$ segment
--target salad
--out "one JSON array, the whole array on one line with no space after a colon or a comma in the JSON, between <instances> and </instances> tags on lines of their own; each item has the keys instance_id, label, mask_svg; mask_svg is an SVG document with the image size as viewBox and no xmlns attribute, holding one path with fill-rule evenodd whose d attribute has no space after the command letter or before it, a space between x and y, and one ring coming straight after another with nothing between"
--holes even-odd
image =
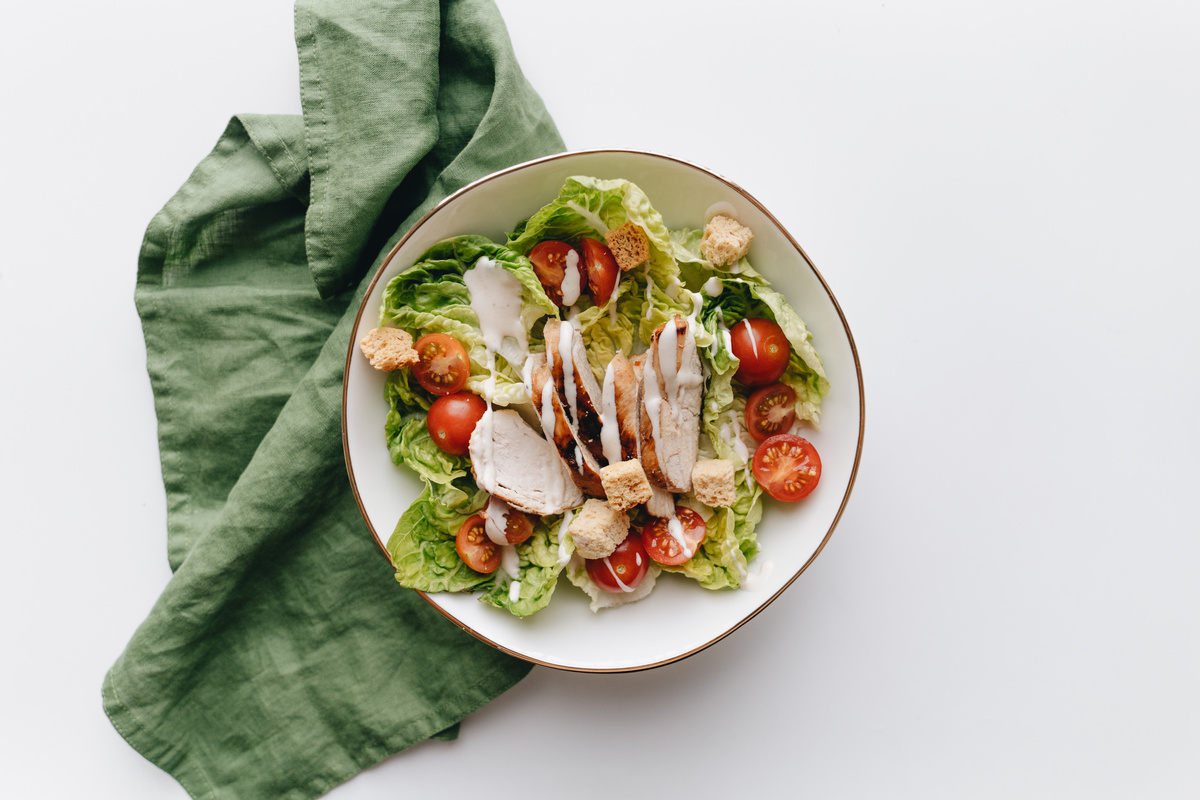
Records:
<instances>
[{"instance_id":1,"label":"salad","mask_svg":"<svg viewBox=\"0 0 1200 800\"><path fill-rule=\"evenodd\" d=\"M375 367L388 370L385 391L389 409L384 430L391 459L418 473L425 487L398 521L387 545L399 584L426 592L476 592L481 601L524 617L547 606L562 575L590 597L592 611L643 599L666 571L714 591L750 585L750 563L759 552L755 529L763 513L763 492L785 503L803 500L820 481L820 456L801 433L819 428L821 403L830 387L806 324L746 259L753 233L727 213L714 214L703 229L669 230L641 188L626 179L568 178L559 195L500 241L466 234L436 243L385 288L378 326L360 345Z\"/></svg>"}]
</instances>

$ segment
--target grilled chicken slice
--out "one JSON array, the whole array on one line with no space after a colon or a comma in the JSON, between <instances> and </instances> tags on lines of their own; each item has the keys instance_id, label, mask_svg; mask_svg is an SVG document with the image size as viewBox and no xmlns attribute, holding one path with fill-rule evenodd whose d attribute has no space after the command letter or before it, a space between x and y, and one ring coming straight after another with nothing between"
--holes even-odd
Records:
<instances>
[{"instance_id":1,"label":"grilled chicken slice","mask_svg":"<svg viewBox=\"0 0 1200 800\"><path fill-rule=\"evenodd\" d=\"M543 438L514 409L491 410L476 426L468 443L472 471L480 488L521 511L542 516L557 514L582 505L584 498L554 445Z\"/></svg>"},{"instance_id":2,"label":"grilled chicken slice","mask_svg":"<svg viewBox=\"0 0 1200 800\"><path fill-rule=\"evenodd\" d=\"M602 465L607 463L603 453L600 407L602 392L590 367L580 332L572 323L549 318L544 327L547 360L558 396L576 427L581 441L596 460Z\"/></svg>"},{"instance_id":3,"label":"grilled chicken slice","mask_svg":"<svg viewBox=\"0 0 1200 800\"><path fill-rule=\"evenodd\" d=\"M686 319L678 314L654 332L642 372L641 457L644 469L651 483L673 492L684 492L690 490L692 469L698 457L698 445L703 387L703 375L693 333Z\"/></svg>"},{"instance_id":4,"label":"grilled chicken slice","mask_svg":"<svg viewBox=\"0 0 1200 800\"><path fill-rule=\"evenodd\" d=\"M600 498L606 498L599 472L600 465L582 442L575 426L571 421L555 389L545 354L538 353L530 355L526 367L529 379L527 388L529 392L546 438L554 444L561 461L565 462L574 483L587 495Z\"/></svg>"},{"instance_id":5,"label":"grilled chicken slice","mask_svg":"<svg viewBox=\"0 0 1200 800\"><path fill-rule=\"evenodd\" d=\"M675 516L675 498L673 494L662 486L655 483L655 477L647 475L652 491L651 498L645 504L646 511L652 516L668 518ZM634 378L637 395L637 400L635 408L635 415L631 422L634 426L638 444L636 457L641 458L641 441L640 434L642 409L641 404L641 396L644 365L651 355L650 351L636 355L628 362Z\"/></svg>"},{"instance_id":6,"label":"grilled chicken slice","mask_svg":"<svg viewBox=\"0 0 1200 800\"><path fill-rule=\"evenodd\" d=\"M640 414L641 390L637 374L633 365L619 350L607 366L602 392L603 414L604 425L602 431L605 459L610 463L640 458Z\"/></svg>"}]
</instances>

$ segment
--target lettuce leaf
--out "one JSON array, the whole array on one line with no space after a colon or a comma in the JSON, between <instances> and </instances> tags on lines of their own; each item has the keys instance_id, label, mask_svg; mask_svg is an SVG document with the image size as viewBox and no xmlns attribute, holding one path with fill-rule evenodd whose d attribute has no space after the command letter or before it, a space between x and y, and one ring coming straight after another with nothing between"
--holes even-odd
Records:
<instances>
[{"instance_id":1,"label":"lettuce leaf","mask_svg":"<svg viewBox=\"0 0 1200 800\"><path fill-rule=\"evenodd\" d=\"M492 576L474 572L458 557L455 545L455 535L467 518L484 506L486 495L478 490L470 479L459 478L443 484L429 482L422 493L401 517L388 542L388 551L395 569L396 581L409 588L431 592L457 592L471 590L492 580Z\"/></svg>"},{"instance_id":2,"label":"lettuce leaf","mask_svg":"<svg viewBox=\"0 0 1200 800\"><path fill-rule=\"evenodd\" d=\"M480 601L496 607L506 609L516 616L528 616L543 608L549 603L566 561L574 553L574 541L567 536L560 552L558 535L560 516L549 518L533 518L534 532L530 539L515 547L519 562L518 576L514 579L509 577L502 567L495 572L493 583L480 594ZM516 598L512 598L511 587L514 580L519 581L519 591Z\"/></svg>"},{"instance_id":3,"label":"lettuce leaf","mask_svg":"<svg viewBox=\"0 0 1200 800\"><path fill-rule=\"evenodd\" d=\"M714 340L708 352L708 357L713 363L714 371L722 374L731 367L735 372L739 360L731 353L722 326L726 331L745 318L768 318L779 324L792 347L788 365L779 381L790 386L797 394L796 416L819 430L821 400L831 388L821 361L812 343L812 336L804 322L780 293L766 285L739 278L720 277L722 292L707 302L700 315L701 324L712 334ZM723 407L729 398L722 386L717 386L722 395L720 402ZM706 407L710 404L706 394Z\"/></svg>"},{"instance_id":4,"label":"lettuce leaf","mask_svg":"<svg viewBox=\"0 0 1200 800\"><path fill-rule=\"evenodd\" d=\"M393 325L409 332L415 340L428 333L438 332L452 335L465 346L471 362L471 371L466 389L481 396L490 375L487 366L487 350L477 316L470 306L470 294L462 275L481 258L488 257L515 276L521 285L522 321L531 343L536 343L535 326L544 316L557 314L557 308L545 293L527 258L482 236L466 235L441 241L430 247L413 266L393 278L385 289L379 325ZM528 400L520 373L521 365L511 365L501 356L497 361L497 378L493 401L501 406Z\"/></svg>"},{"instance_id":5,"label":"lettuce leaf","mask_svg":"<svg viewBox=\"0 0 1200 800\"><path fill-rule=\"evenodd\" d=\"M621 179L608 180L585 176L569 177L556 199L542 208L508 236L508 248L525 255L540 241L551 239L565 241L577 247L581 238L602 238L604 233L630 221L644 230L648 240L650 253L646 265L622 274L622 297L641 297L641 309L629 317L645 320L648 311L655 307L655 293L645 291L648 285L657 287L657 295L674 299L681 285L676 255L687 253L675 244L661 216L651 205L648 196L634 183ZM626 315L626 308L620 308L621 314Z\"/></svg>"},{"instance_id":6,"label":"lettuce leaf","mask_svg":"<svg viewBox=\"0 0 1200 800\"><path fill-rule=\"evenodd\" d=\"M681 565L663 567L664 571L680 573L697 581L702 587L712 590L739 587L747 574L748 563L759 551L754 530L762 516L761 490L746 468L736 472L736 498L732 507L711 509L701 503L690 494L680 499L680 504L688 506L702 515L709 515L706 520L706 538L691 559Z\"/></svg>"},{"instance_id":7,"label":"lettuce leaf","mask_svg":"<svg viewBox=\"0 0 1200 800\"><path fill-rule=\"evenodd\" d=\"M616 298L604 307L591 306L579 312L577 318L591 368L602 386L605 369L618 350L628 355L633 351L634 341L638 334L635 322L641 309L641 301L638 295L638 285L633 280L622 280L618 285ZM612 303L616 303L616 314L610 313Z\"/></svg>"}]
</instances>

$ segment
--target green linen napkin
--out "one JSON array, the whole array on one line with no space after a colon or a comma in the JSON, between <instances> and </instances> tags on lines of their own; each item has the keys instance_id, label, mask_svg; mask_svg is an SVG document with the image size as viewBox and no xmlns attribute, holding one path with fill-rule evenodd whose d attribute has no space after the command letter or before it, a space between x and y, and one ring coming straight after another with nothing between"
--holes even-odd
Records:
<instances>
[{"instance_id":1,"label":"green linen napkin","mask_svg":"<svg viewBox=\"0 0 1200 800\"><path fill-rule=\"evenodd\" d=\"M391 754L430 737L455 738L458 721L520 680L530 667L473 639L395 581L362 520L348 484L340 440L341 381L353 318L371 275L400 235L446 194L493 170L564 148L541 101L521 74L499 13L490 0L408 1L299 0L295 16L303 116L235 116L214 149L148 227L140 257L135 299L143 325L158 419L162 467L168 503L167 540L173 578L103 682L103 704L114 726L136 749L178 779L191 796L210 798L313 798Z\"/></svg>"}]
</instances>

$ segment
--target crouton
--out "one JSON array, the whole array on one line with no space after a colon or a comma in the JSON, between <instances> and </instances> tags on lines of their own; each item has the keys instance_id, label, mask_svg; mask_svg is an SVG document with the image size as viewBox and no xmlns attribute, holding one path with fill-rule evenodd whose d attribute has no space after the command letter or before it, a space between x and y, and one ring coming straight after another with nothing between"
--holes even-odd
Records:
<instances>
[{"instance_id":1,"label":"crouton","mask_svg":"<svg viewBox=\"0 0 1200 800\"><path fill-rule=\"evenodd\" d=\"M734 465L732 461L720 459L698 460L692 471L692 488L697 500L711 507L729 507L735 502L736 495Z\"/></svg>"},{"instance_id":2,"label":"crouton","mask_svg":"<svg viewBox=\"0 0 1200 800\"><path fill-rule=\"evenodd\" d=\"M604 238L616 261L622 271L628 271L644 263L649 257L649 242L645 233L638 225L628 221L622 225L605 233Z\"/></svg>"},{"instance_id":3,"label":"crouton","mask_svg":"<svg viewBox=\"0 0 1200 800\"><path fill-rule=\"evenodd\" d=\"M705 227L701 242L702 253L714 265L723 266L735 263L745 256L754 237L752 231L731 218L723 215L715 215Z\"/></svg>"},{"instance_id":4,"label":"crouton","mask_svg":"<svg viewBox=\"0 0 1200 800\"><path fill-rule=\"evenodd\" d=\"M382 371L390 371L415 364L419 361L419 357L413 346L413 340L409 333L400 328L374 328L360 343L360 348L370 361L372 367Z\"/></svg>"},{"instance_id":5,"label":"crouton","mask_svg":"<svg viewBox=\"0 0 1200 800\"><path fill-rule=\"evenodd\" d=\"M609 556L626 537L629 529L629 519L625 512L613 509L608 503L597 499L588 499L575 515L569 525L568 530L575 543L575 551L584 559L594 559Z\"/></svg>"},{"instance_id":6,"label":"crouton","mask_svg":"<svg viewBox=\"0 0 1200 800\"><path fill-rule=\"evenodd\" d=\"M604 466L600 471L601 481L610 506L617 511L625 511L650 499L652 491L640 461L636 458Z\"/></svg>"}]
</instances>

